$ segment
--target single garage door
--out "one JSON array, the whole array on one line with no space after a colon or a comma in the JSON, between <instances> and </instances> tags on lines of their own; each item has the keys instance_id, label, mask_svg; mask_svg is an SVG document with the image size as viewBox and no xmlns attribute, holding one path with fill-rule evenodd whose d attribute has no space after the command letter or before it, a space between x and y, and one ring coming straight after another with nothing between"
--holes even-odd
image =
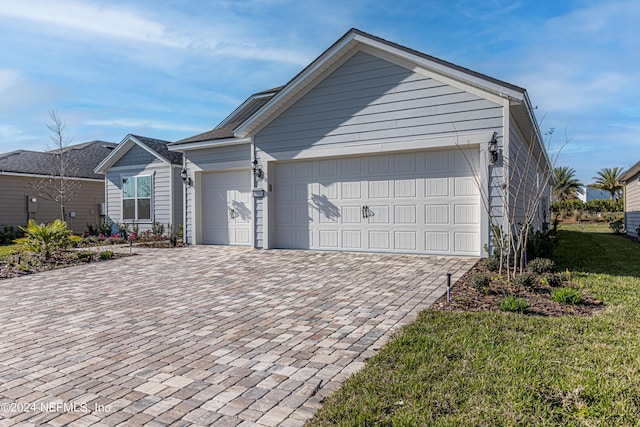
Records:
<instances>
[{"instance_id":1,"label":"single garage door","mask_svg":"<svg viewBox=\"0 0 640 427\"><path fill-rule=\"evenodd\" d=\"M251 235L251 176L249 170L239 170L221 172L203 173L201 181L202 219L202 244L247 245L252 244Z\"/></svg>"},{"instance_id":2,"label":"single garage door","mask_svg":"<svg viewBox=\"0 0 640 427\"><path fill-rule=\"evenodd\" d=\"M276 167L274 191L276 216L273 222L276 247L339 250L464 255L480 256L480 200L478 188L469 163L478 165L478 154L449 150L282 163Z\"/></svg>"}]
</instances>

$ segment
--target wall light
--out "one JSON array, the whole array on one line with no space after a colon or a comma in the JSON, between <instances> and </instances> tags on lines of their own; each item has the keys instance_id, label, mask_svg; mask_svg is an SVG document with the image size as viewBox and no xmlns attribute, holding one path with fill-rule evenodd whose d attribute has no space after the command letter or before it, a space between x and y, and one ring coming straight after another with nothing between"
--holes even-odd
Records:
<instances>
[{"instance_id":1,"label":"wall light","mask_svg":"<svg viewBox=\"0 0 640 427\"><path fill-rule=\"evenodd\" d=\"M261 168L259 167L257 159L255 159L251 162L252 166L252 171L254 175L257 179L262 179L264 175L264 174Z\"/></svg>"},{"instance_id":2,"label":"wall light","mask_svg":"<svg viewBox=\"0 0 640 427\"><path fill-rule=\"evenodd\" d=\"M187 186L191 186L193 183L191 177L189 177L186 169L182 169L180 175L183 181Z\"/></svg>"},{"instance_id":3,"label":"wall light","mask_svg":"<svg viewBox=\"0 0 640 427\"><path fill-rule=\"evenodd\" d=\"M498 160L498 143L497 139L498 133L494 132L490 141L489 142L489 152L492 164L496 164Z\"/></svg>"}]
</instances>

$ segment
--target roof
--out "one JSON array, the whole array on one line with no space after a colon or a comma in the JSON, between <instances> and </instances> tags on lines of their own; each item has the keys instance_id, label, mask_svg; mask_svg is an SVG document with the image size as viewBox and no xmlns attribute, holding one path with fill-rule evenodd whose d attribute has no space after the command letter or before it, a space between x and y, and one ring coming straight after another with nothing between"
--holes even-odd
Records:
<instances>
[{"instance_id":1,"label":"roof","mask_svg":"<svg viewBox=\"0 0 640 427\"><path fill-rule=\"evenodd\" d=\"M630 180L636 175L640 173L640 161L634 165L629 169L622 174L620 178L620 182L625 182Z\"/></svg>"},{"instance_id":2,"label":"roof","mask_svg":"<svg viewBox=\"0 0 640 427\"><path fill-rule=\"evenodd\" d=\"M215 128L209 131L190 137L181 140L168 145L175 145L203 141L232 138L234 137L234 130L241 122L236 121L225 124L224 126Z\"/></svg>"},{"instance_id":3,"label":"roof","mask_svg":"<svg viewBox=\"0 0 640 427\"><path fill-rule=\"evenodd\" d=\"M74 177L94 179L103 179L103 177L94 172L94 168L110 154L118 144L97 140L65 147L61 150L57 149L44 152L25 150L19 150L3 154L0 154L0 172L5 172L21 174L48 175L56 174L51 165L55 163L56 155L61 151L67 153L71 163Z\"/></svg>"},{"instance_id":4,"label":"roof","mask_svg":"<svg viewBox=\"0 0 640 427\"><path fill-rule=\"evenodd\" d=\"M131 134L131 136L135 138L141 143L145 145L170 163L178 165L182 165L182 154L177 152L169 151L167 146L171 143L170 142L162 140L140 136Z\"/></svg>"},{"instance_id":5,"label":"roof","mask_svg":"<svg viewBox=\"0 0 640 427\"><path fill-rule=\"evenodd\" d=\"M178 152L173 152L168 150L169 141L167 141L130 134L128 134L113 151L98 164L94 168L96 173L104 174L110 168L129 151L132 147L136 145L142 148L155 157L168 165L175 165L182 166L182 154Z\"/></svg>"},{"instance_id":6,"label":"roof","mask_svg":"<svg viewBox=\"0 0 640 427\"><path fill-rule=\"evenodd\" d=\"M265 105L270 98L281 90L283 86L273 88L252 94L247 99L219 124L213 129L169 144L170 146L205 141L234 138L235 136L234 131L237 127L254 114L263 106Z\"/></svg>"}]
</instances>

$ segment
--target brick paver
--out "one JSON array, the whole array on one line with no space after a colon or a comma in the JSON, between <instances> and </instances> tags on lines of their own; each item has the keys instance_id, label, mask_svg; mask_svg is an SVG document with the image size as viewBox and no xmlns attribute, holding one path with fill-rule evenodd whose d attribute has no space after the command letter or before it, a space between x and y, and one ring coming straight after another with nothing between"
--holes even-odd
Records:
<instances>
[{"instance_id":1,"label":"brick paver","mask_svg":"<svg viewBox=\"0 0 640 427\"><path fill-rule=\"evenodd\" d=\"M329 395L383 345L393 331L409 321L444 293L447 272L457 281L477 260L473 259L400 255L276 250L266 251L227 247L191 247L172 250L138 250L138 256L0 281L0 425L154 425L302 425Z\"/></svg>"}]
</instances>

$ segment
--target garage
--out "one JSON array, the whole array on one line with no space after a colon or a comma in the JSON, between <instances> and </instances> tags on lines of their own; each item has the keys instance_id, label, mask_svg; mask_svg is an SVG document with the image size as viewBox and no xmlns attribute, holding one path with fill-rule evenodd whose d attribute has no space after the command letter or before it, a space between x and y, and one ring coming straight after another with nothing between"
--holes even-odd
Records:
<instances>
[{"instance_id":1,"label":"garage","mask_svg":"<svg viewBox=\"0 0 640 427\"><path fill-rule=\"evenodd\" d=\"M275 169L274 202L275 217L272 222L276 248L282 248L387 252L480 256L480 196L470 163L478 165L478 154L451 149L443 150L279 163Z\"/></svg>"},{"instance_id":2,"label":"garage","mask_svg":"<svg viewBox=\"0 0 640 427\"><path fill-rule=\"evenodd\" d=\"M249 170L236 170L232 171L202 173L201 178L201 196L202 244L252 245L251 232L252 218L250 180L251 176Z\"/></svg>"}]
</instances>

